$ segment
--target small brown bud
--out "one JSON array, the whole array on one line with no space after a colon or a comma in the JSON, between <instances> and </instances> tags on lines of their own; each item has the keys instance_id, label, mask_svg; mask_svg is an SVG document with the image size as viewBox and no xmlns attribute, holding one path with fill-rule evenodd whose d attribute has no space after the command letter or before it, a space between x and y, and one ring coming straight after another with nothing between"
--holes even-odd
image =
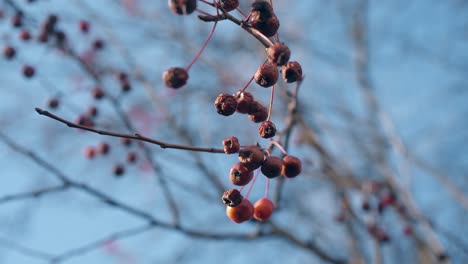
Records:
<instances>
[{"instance_id":1,"label":"small brown bud","mask_svg":"<svg viewBox=\"0 0 468 264\"><path fill-rule=\"evenodd\" d=\"M264 160L264 155L262 151L258 146L254 145L250 146L249 146L242 148L239 152L239 161L250 170L252 171L260 167L262 164Z\"/></svg>"},{"instance_id":2,"label":"small brown bud","mask_svg":"<svg viewBox=\"0 0 468 264\"><path fill-rule=\"evenodd\" d=\"M253 176L253 171L249 170L243 163L237 163L232 166L230 170L230 174L229 178L232 184L239 186L243 186L246 185L252 180Z\"/></svg>"},{"instance_id":3,"label":"small brown bud","mask_svg":"<svg viewBox=\"0 0 468 264\"><path fill-rule=\"evenodd\" d=\"M241 203L243 199L243 197L238 189L232 189L225 191L222 196L222 203L230 207L235 207Z\"/></svg>"},{"instance_id":4,"label":"small brown bud","mask_svg":"<svg viewBox=\"0 0 468 264\"><path fill-rule=\"evenodd\" d=\"M190 14L196 10L197 6L197 1L195 0L169 0L168 4L171 10L175 13L179 15L186 15Z\"/></svg>"},{"instance_id":5,"label":"small brown bud","mask_svg":"<svg viewBox=\"0 0 468 264\"><path fill-rule=\"evenodd\" d=\"M254 76L256 83L265 88L273 86L277 81L278 79L278 71L276 66L272 64L262 64L257 70Z\"/></svg>"},{"instance_id":6,"label":"small brown bud","mask_svg":"<svg viewBox=\"0 0 468 264\"><path fill-rule=\"evenodd\" d=\"M173 67L166 70L163 74L163 78L164 82L167 87L177 89L185 85L189 77L188 72L183 68L177 67Z\"/></svg>"},{"instance_id":7,"label":"small brown bud","mask_svg":"<svg viewBox=\"0 0 468 264\"><path fill-rule=\"evenodd\" d=\"M272 156L268 156L264 161L261 167L261 171L266 177L270 178L274 178L281 175L282 165L283 164L282 160L278 157Z\"/></svg>"},{"instance_id":8,"label":"small brown bud","mask_svg":"<svg viewBox=\"0 0 468 264\"><path fill-rule=\"evenodd\" d=\"M244 114L248 113L252 103L254 100L254 98L251 93L247 92L244 92L242 93L239 92L234 95L237 101L237 106L236 111L240 113Z\"/></svg>"},{"instance_id":9,"label":"small brown bud","mask_svg":"<svg viewBox=\"0 0 468 264\"><path fill-rule=\"evenodd\" d=\"M240 146L239 142L237 137L232 136L223 140L224 151L226 154L230 154L239 152Z\"/></svg>"},{"instance_id":10,"label":"small brown bud","mask_svg":"<svg viewBox=\"0 0 468 264\"><path fill-rule=\"evenodd\" d=\"M270 121L263 121L259 127L259 135L263 138L271 138L275 136L276 132L276 127L274 123Z\"/></svg>"},{"instance_id":11,"label":"small brown bud","mask_svg":"<svg viewBox=\"0 0 468 264\"><path fill-rule=\"evenodd\" d=\"M300 174L301 170L301 160L296 157L288 155L286 155L283 159L282 171L281 172L285 177L290 178L296 177L296 176Z\"/></svg>"},{"instance_id":12,"label":"small brown bud","mask_svg":"<svg viewBox=\"0 0 468 264\"><path fill-rule=\"evenodd\" d=\"M290 61L281 67L282 77L286 83L291 83L302 79L302 68L300 64L298 62L294 61Z\"/></svg>"},{"instance_id":13,"label":"small brown bud","mask_svg":"<svg viewBox=\"0 0 468 264\"><path fill-rule=\"evenodd\" d=\"M232 95L228 94L222 94L218 95L215 101L214 105L218 114L220 114L226 116L232 115L236 110L237 106L237 102L236 98Z\"/></svg>"},{"instance_id":14,"label":"small brown bud","mask_svg":"<svg viewBox=\"0 0 468 264\"><path fill-rule=\"evenodd\" d=\"M278 42L267 48L267 52L268 58L270 62L279 66L285 65L289 60L291 53L289 48L283 43Z\"/></svg>"}]
</instances>

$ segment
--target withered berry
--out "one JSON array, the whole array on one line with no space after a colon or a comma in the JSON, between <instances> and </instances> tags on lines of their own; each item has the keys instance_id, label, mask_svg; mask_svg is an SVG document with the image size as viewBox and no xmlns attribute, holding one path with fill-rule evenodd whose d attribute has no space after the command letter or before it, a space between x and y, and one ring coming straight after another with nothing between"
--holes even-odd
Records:
<instances>
[{"instance_id":1,"label":"withered berry","mask_svg":"<svg viewBox=\"0 0 468 264\"><path fill-rule=\"evenodd\" d=\"M26 78L32 78L35 74L35 70L32 66L28 65L24 65L26 66L23 66L22 70L23 74Z\"/></svg>"},{"instance_id":2,"label":"withered berry","mask_svg":"<svg viewBox=\"0 0 468 264\"><path fill-rule=\"evenodd\" d=\"M89 146L85 148L84 147L83 152L84 156L89 159L93 159L95 157L96 151L94 147L90 146Z\"/></svg>"},{"instance_id":3,"label":"withered berry","mask_svg":"<svg viewBox=\"0 0 468 264\"><path fill-rule=\"evenodd\" d=\"M265 176L269 178L273 178L281 175L282 165L283 164L282 160L278 157L272 156L268 156L264 161L261 167L261 171Z\"/></svg>"},{"instance_id":4,"label":"withered berry","mask_svg":"<svg viewBox=\"0 0 468 264\"><path fill-rule=\"evenodd\" d=\"M196 10L197 6L197 1L195 0L169 0L168 4L171 10L177 14L182 15L186 15L190 14Z\"/></svg>"},{"instance_id":5,"label":"withered berry","mask_svg":"<svg viewBox=\"0 0 468 264\"><path fill-rule=\"evenodd\" d=\"M276 66L272 64L262 64L257 70L254 76L256 83L265 88L270 87L276 83L278 79L278 71Z\"/></svg>"},{"instance_id":6,"label":"withered berry","mask_svg":"<svg viewBox=\"0 0 468 264\"><path fill-rule=\"evenodd\" d=\"M229 12L235 9L239 6L239 1L237 0L219 0L218 3L226 12Z\"/></svg>"},{"instance_id":7,"label":"withered berry","mask_svg":"<svg viewBox=\"0 0 468 264\"><path fill-rule=\"evenodd\" d=\"M92 96L97 100L98 100L102 99L105 95L104 91L99 87L95 87L92 91Z\"/></svg>"},{"instance_id":8,"label":"withered berry","mask_svg":"<svg viewBox=\"0 0 468 264\"><path fill-rule=\"evenodd\" d=\"M289 60L291 53L289 48L283 43L278 42L267 48L267 52L268 58L270 62L279 66L285 65Z\"/></svg>"},{"instance_id":9,"label":"withered berry","mask_svg":"<svg viewBox=\"0 0 468 264\"><path fill-rule=\"evenodd\" d=\"M243 199L243 197L238 189L232 189L225 191L222 196L222 203L230 207L235 207L241 203Z\"/></svg>"},{"instance_id":10,"label":"withered berry","mask_svg":"<svg viewBox=\"0 0 468 264\"><path fill-rule=\"evenodd\" d=\"M254 100L254 98L252 94L248 92L238 92L234 95L237 101L237 106L236 111L240 113L244 114L248 113L252 103Z\"/></svg>"},{"instance_id":11,"label":"withered berry","mask_svg":"<svg viewBox=\"0 0 468 264\"><path fill-rule=\"evenodd\" d=\"M11 46L5 46L3 50L3 54L6 59L10 59L14 58L16 54L16 49Z\"/></svg>"},{"instance_id":12,"label":"withered berry","mask_svg":"<svg viewBox=\"0 0 468 264\"><path fill-rule=\"evenodd\" d=\"M110 149L110 145L107 143L103 142L98 145L97 150L100 154L105 155L108 153L109 153Z\"/></svg>"},{"instance_id":13,"label":"withered berry","mask_svg":"<svg viewBox=\"0 0 468 264\"><path fill-rule=\"evenodd\" d=\"M181 87L185 85L189 77L188 72L183 68L177 67L173 67L166 70L163 74L163 78L164 82L167 87L176 89Z\"/></svg>"},{"instance_id":14,"label":"withered berry","mask_svg":"<svg viewBox=\"0 0 468 264\"><path fill-rule=\"evenodd\" d=\"M13 26L14 27L19 28L17 27L22 27L23 23L23 14L21 12L17 12L11 19L11 23Z\"/></svg>"},{"instance_id":15,"label":"withered berry","mask_svg":"<svg viewBox=\"0 0 468 264\"><path fill-rule=\"evenodd\" d=\"M248 116L250 120L256 123L259 123L267 120L268 116L268 109L260 103L257 101L255 101L251 103L251 107L249 109Z\"/></svg>"},{"instance_id":16,"label":"withered berry","mask_svg":"<svg viewBox=\"0 0 468 264\"><path fill-rule=\"evenodd\" d=\"M260 167L262 164L264 160L264 155L262 151L258 146L254 145L250 146L249 146L242 148L239 152L239 161L246 167L250 170L252 171Z\"/></svg>"},{"instance_id":17,"label":"withered berry","mask_svg":"<svg viewBox=\"0 0 468 264\"><path fill-rule=\"evenodd\" d=\"M258 131L260 136L263 138L271 138L275 136L276 132L276 127L274 123L270 121L265 121L261 123L261 124Z\"/></svg>"},{"instance_id":18,"label":"withered berry","mask_svg":"<svg viewBox=\"0 0 468 264\"><path fill-rule=\"evenodd\" d=\"M82 31L84 33L88 33L90 28L90 26L89 22L85 21L86 20L81 20L79 23L79 27L80 31Z\"/></svg>"},{"instance_id":19,"label":"withered berry","mask_svg":"<svg viewBox=\"0 0 468 264\"><path fill-rule=\"evenodd\" d=\"M271 216L273 212L275 207L272 201L267 198L261 198L253 205L254 209L253 216L256 220L260 221L264 221L268 220Z\"/></svg>"},{"instance_id":20,"label":"withered berry","mask_svg":"<svg viewBox=\"0 0 468 264\"><path fill-rule=\"evenodd\" d=\"M281 172L285 177L290 178L295 177L300 174L301 170L301 160L296 157L289 155L287 155L283 157L283 163Z\"/></svg>"},{"instance_id":21,"label":"withered berry","mask_svg":"<svg viewBox=\"0 0 468 264\"><path fill-rule=\"evenodd\" d=\"M264 21L262 21L251 19L250 21L250 25L254 28L261 32L263 34L268 37L270 37L274 36L277 32L280 26L280 24L279 20L276 15L273 14L272 16Z\"/></svg>"},{"instance_id":22,"label":"withered berry","mask_svg":"<svg viewBox=\"0 0 468 264\"><path fill-rule=\"evenodd\" d=\"M218 95L214 103L217 113L226 116L232 115L236 110L237 106L237 102L236 98L232 95L228 94L222 94Z\"/></svg>"},{"instance_id":23,"label":"withered berry","mask_svg":"<svg viewBox=\"0 0 468 264\"><path fill-rule=\"evenodd\" d=\"M241 163L237 163L232 166L230 170L230 174L229 178L232 184L239 186L243 186L248 184L252 179L253 177L253 173L248 167Z\"/></svg>"},{"instance_id":24,"label":"withered berry","mask_svg":"<svg viewBox=\"0 0 468 264\"><path fill-rule=\"evenodd\" d=\"M234 222L239 224L246 221L250 220L252 218L254 210L253 206L249 200L247 199L242 199L242 201L238 206L234 207L229 207L229 205L226 209L226 213L229 218Z\"/></svg>"},{"instance_id":25,"label":"withered berry","mask_svg":"<svg viewBox=\"0 0 468 264\"><path fill-rule=\"evenodd\" d=\"M300 64L298 62L294 61L290 61L281 67L282 77L286 83L291 83L302 79L302 68Z\"/></svg>"},{"instance_id":26,"label":"withered berry","mask_svg":"<svg viewBox=\"0 0 468 264\"><path fill-rule=\"evenodd\" d=\"M240 145L237 137L231 136L231 137L224 139L223 142L224 152L227 154L237 153L239 151L240 147Z\"/></svg>"},{"instance_id":27,"label":"withered berry","mask_svg":"<svg viewBox=\"0 0 468 264\"><path fill-rule=\"evenodd\" d=\"M59 105L59 100L56 98L52 98L47 101L47 106L52 109L56 109Z\"/></svg>"},{"instance_id":28,"label":"withered berry","mask_svg":"<svg viewBox=\"0 0 468 264\"><path fill-rule=\"evenodd\" d=\"M98 39L94 41L92 45L95 50L100 50L104 48L104 41L99 39Z\"/></svg>"},{"instance_id":29,"label":"withered berry","mask_svg":"<svg viewBox=\"0 0 468 264\"><path fill-rule=\"evenodd\" d=\"M130 152L127 154L127 158L126 159L128 163L135 163L137 160L137 156L136 152Z\"/></svg>"},{"instance_id":30,"label":"withered berry","mask_svg":"<svg viewBox=\"0 0 468 264\"><path fill-rule=\"evenodd\" d=\"M27 41L31 39L31 35L29 31L25 29L24 29L20 32L19 37L20 39L24 41Z\"/></svg>"},{"instance_id":31,"label":"withered berry","mask_svg":"<svg viewBox=\"0 0 468 264\"><path fill-rule=\"evenodd\" d=\"M113 172L116 177L122 176L123 175L125 171L125 167L121 164L116 164L113 169Z\"/></svg>"},{"instance_id":32,"label":"withered berry","mask_svg":"<svg viewBox=\"0 0 468 264\"><path fill-rule=\"evenodd\" d=\"M251 6L250 17L252 20L261 21L265 21L273 15L273 9L269 2L262 0L256 0Z\"/></svg>"}]
</instances>

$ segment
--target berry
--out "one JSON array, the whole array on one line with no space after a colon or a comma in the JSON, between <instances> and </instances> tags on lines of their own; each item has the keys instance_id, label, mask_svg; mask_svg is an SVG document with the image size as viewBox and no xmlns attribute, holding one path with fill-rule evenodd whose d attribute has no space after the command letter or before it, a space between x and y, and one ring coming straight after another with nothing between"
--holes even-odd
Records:
<instances>
[{"instance_id":1,"label":"berry","mask_svg":"<svg viewBox=\"0 0 468 264\"><path fill-rule=\"evenodd\" d=\"M237 0L219 0L218 3L226 12L229 12L236 9L239 5L239 1Z\"/></svg>"},{"instance_id":2,"label":"berry","mask_svg":"<svg viewBox=\"0 0 468 264\"><path fill-rule=\"evenodd\" d=\"M92 45L95 50L100 50L104 48L104 42L102 40L98 39L94 41Z\"/></svg>"},{"instance_id":3,"label":"berry","mask_svg":"<svg viewBox=\"0 0 468 264\"><path fill-rule=\"evenodd\" d=\"M121 164L116 164L113 169L113 172L115 176L121 176L123 175L125 171L125 167Z\"/></svg>"},{"instance_id":4,"label":"berry","mask_svg":"<svg viewBox=\"0 0 468 264\"><path fill-rule=\"evenodd\" d=\"M273 9L271 5L266 1L260 0L256 0L251 6L250 18L253 20L261 21L265 21L273 15Z\"/></svg>"},{"instance_id":5,"label":"berry","mask_svg":"<svg viewBox=\"0 0 468 264\"><path fill-rule=\"evenodd\" d=\"M110 152L110 147L108 143L103 142L98 145L97 150L100 154L105 155Z\"/></svg>"},{"instance_id":6,"label":"berry","mask_svg":"<svg viewBox=\"0 0 468 264\"><path fill-rule=\"evenodd\" d=\"M231 167L230 172L229 178L232 184L239 186L243 186L246 185L252 180L253 176L253 171L249 170L249 168L245 166L241 163L236 163Z\"/></svg>"},{"instance_id":7,"label":"berry","mask_svg":"<svg viewBox=\"0 0 468 264\"><path fill-rule=\"evenodd\" d=\"M23 24L23 14L21 12L17 12L11 19L11 23L13 26L14 27L18 28L22 26Z\"/></svg>"},{"instance_id":8,"label":"berry","mask_svg":"<svg viewBox=\"0 0 468 264\"><path fill-rule=\"evenodd\" d=\"M25 29L24 29L20 32L19 37L20 39L24 41L27 41L31 39L31 35L29 31Z\"/></svg>"},{"instance_id":9,"label":"berry","mask_svg":"<svg viewBox=\"0 0 468 264\"><path fill-rule=\"evenodd\" d=\"M91 117L96 117L98 114L98 109L94 106L90 106L87 111L87 114Z\"/></svg>"},{"instance_id":10,"label":"berry","mask_svg":"<svg viewBox=\"0 0 468 264\"><path fill-rule=\"evenodd\" d=\"M56 98L52 98L47 101L47 106L52 109L56 109L59 105L59 100Z\"/></svg>"},{"instance_id":11,"label":"berry","mask_svg":"<svg viewBox=\"0 0 468 264\"><path fill-rule=\"evenodd\" d=\"M289 60L291 53L289 48L283 43L278 42L267 48L267 52L268 58L270 62L279 66L282 66L286 64Z\"/></svg>"},{"instance_id":12,"label":"berry","mask_svg":"<svg viewBox=\"0 0 468 264\"><path fill-rule=\"evenodd\" d=\"M99 87L95 87L92 91L92 96L97 100L98 100L102 99L105 95L104 91Z\"/></svg>"},{"instance_id":13,"label":"berry","mask_svg":"<svg viewBox=\"0 0 468 264\"><path fill-rule=\"evenodd\" d=\"M259 135L263 138L271 138L275 136L276 132L276 127L274 123L270 121L265 121L263 122L262 122L258 129Z\"/></svg>"},{"instance_id":14,"label":"berry","mask_svg":"<svg viewBox=\"0 0 468 264\"><path fill-rule=\"evenodd\" d=\"M94 125L93 121L87 116L85 115L81 115L77 117L76 123L79 125L89 127L93 127Z\"/></svg>"},{"instance_id":15,"label":"berry","mask_svg":"<svg viewBox=\"0 0 468 264\"><path fill-rule=\"evenodd\" d=\"M171 10L175 13L179 15L187 15L192 13L196 10L197 6L197 1L195 0L169 0L168 4Z\"/></svg>"},{"instance_id":16,"label":"berry","mask_svg":"<svg viewBox=\"0 0 468 264\"><path fill-rule=\"evenodd\" d=\"M130 152L127 154L127 158L126 159L128 163L135 163L137 160L137 154L134 152Z\"/></svg>"},{"instance_id":17,"label":"berry","mask_svg":"<svg viewBox=\"0 0 468 264\"><path fill-rule=\"evenodd\" d=\"M283 162L282 161L279 157L271 156L267 156L264 161L261 167L261 171L265 176L269 178L273 178L281 175L282 166Z\"/></svg>"},{"instance_id":18,"label":"berry","mask_svg":"<svg viewBox=\"0 0 468 264\"><path fill-rule=\"evenodd\" d=\"M23 66L22 70L23 74L26 78L32 78L35 74L35 70L32 66L28 65L24 65L26 66Z\"/></svg>"},{"instance_id":19,"label":"berry","mask_svg":"<svg viewBox=\"0 0 468 264\"><path fill-rule=\"evenodd\" d=\"M230 207L235 207L239 205L242 202L243 198L239 190L235 189L232 189L225 191L222 196L222 203Z\"/></svg>"},{"instance_id":20,"label":"berry","mask_svg":"<svg viewBox=\"0 0 468 264\"><path fill-rule=\"evenodd\" d=\"M167 87L176 89L181 87L185 85L189 77L188 73L185 69L178 67L173 67L166 70L163 74L163 78L164 82Z\"/></svg>"},{"instance_id":21,"label":"berry","mask_svg":"<svg viewBox=\"0 0 468 264\"><path fill-rule=\"evenodd\" d=\"M254 145L250 146L249 146L242 148L239 152L239 161L247 168L252 171L260 167L262 164L264 160L264 155L262 151L258 146Z\"/></svg>"},{"instance_id":22,"label":"berry","mask_svg":"<svg viewBox=\"0 0 468 264\"><path fill-rule=\"evenodd\" d=\"M298 62L294 61L290 61L281 67L282 77L286 83L291 83L302 79L302 68L300 64Z\"/></svg>"},{"instance_id":23,"label":"berry","mask_svg":"<svg viewBox=\"0 0 468 264\"><path fill-rule=\"evenodd\" d=\"M122 144L127 147L131 146L132 142L133 141L129 138L121 138L120 140L121 144Z\"/></svg>"},{"instance_id":24,"label":"berry","mask_svg":"<svg viewBox=\"0 0 468 264\"><path fill-rule=\"evenodd\" d=\"M231 136L231 137L224 139L223 142L224 152L227 154L231 154L239 152L240 146L239 142L237 137Z\"/></svg>"},{"instance_id":25,"label":"berry","mask_svg":"<svg viewBox=\"0 0 468 264\"><path fill-rule=\"evenodd\" d=\"M90 146L85 148L84 147L83 153L85 157L89 159L93 159L95 156L96 152L95 148L94 148Z\"/></svg>"},{"instance_id":26,"label":"berry","mask_svg":"<svg viewBox=\"0 0 468 264\"><path fill-rule=\"evenodd\" d=\"M260 103L256 101L255 101L251 103L251 106L248 113L248 116L250 120L256 123L259 123L267 120L268 116L268 109Z\"/></svg>"},{"instance_id":27,"label":"berry","mask_svg":"<svg viewBox=\"0 0 468 264\"><path fill-rule=\"evenodd\" d=\"M242 199L242 201L238 206L234 207L232 207L228 206L226 209L226 213L229 218L234 222L239 224L246 221L250 220L252 218L254 210L253 206L249 200L247 199Z\"/></svg>"},{"instance_id":28,"label":"berry","mask_svg":"<svg viewBox=\"0 0 468 264\"><path fill-rule=\"evenodd\" d=\"M3 54L5 58L10 60L10 59L14 58L16 54L16 49L11 46L5 46L3 50Z\"/></svg>"},{"instance_id":29,"label":"berry","mask_svg":"<svg viewBox=\"0 0 468 264\"><path fill-rule=\"evenodd\" d=\"M275 35L277 32L280 26L280 24L279 20L276 15L273 14L272 16L267 19L263 21L252 19L250 20L250 24L251 26L259 31L267 37L271 37Z\"/></svg>"},{"instance_id":30,"label":"berry","mask_svg":"<svg viewBox=\"0 0 468 264\"><path fill-rule=\"evenodd\" d=\"M296 157L288 155L287 155L283 157L283 163L281 172L285 177L290 178L295 177L300 174L301 170L301 160Z\"/></svg>"},{"instance_id":31,"label":"berry","mask_svg":"<svg viewBox=\"0 0 468 264\"><path fill-rule=\"evenodd\" d=\"M79 27L80 31L84 33L88 33L89 31L90 26L89 22L82 20L79 23Z\"/></svg>"},{"instance_id":32,"label":"berry","mask_svg":"<svg viewBox=\"0 0 468 264\"><path fill-rule=\"evenodd\" d=\"M263 87L267 88L272 86L277 82L278 78L278 71L276 66L272 64L262 64L257 70L254 76L256 83Z\"/></svg>"},{"instance_id":33,"label":"berry","mask_svg":"<svg viewBox=\"0 0 468 264\"><path fill-rule=\"evenodd\" d=\"M259 200L253 205L254 209L253 216L256 220L261 221L265 221L269 219L273 212L275 207L272 201L267 198L262 198Z\"/></svg>"},{"instance_id":34,"label":"berry","mask_svg":"<svg viewBox=\"0 0 468 264\"><path fill-rule=\"evenodd\" d=\"M122 81L120 85L121 85L121 88L122 92L129 92L131 89L132 88L129 82L127 81Z\"/></svg>"},{"instance_id":35,"label":"berry","mask_svg":"<svg viewBox=\"0 0 468 264\"><path fill-rule=\"evenodd\" d=\"M228 94L222 94L218 95L215 101L214 105L218 114L220 114L226 116L232 115L236 110L237 106L237 102L236 98L232 95Z\"/></svg>"},{"instance_id":36,"label":"berry","mask_svg":"<svg viewBox=\"0 0 468 264\"><path fill-rule=\"evenodd\" d=\"M249 113L248 112L251 106L252 102L254 102L254 98L251 93L247 92L238 92L234 95L235 99L236 97L237 103L236 111L243 114Z\"/></svg>"}]
</instances>

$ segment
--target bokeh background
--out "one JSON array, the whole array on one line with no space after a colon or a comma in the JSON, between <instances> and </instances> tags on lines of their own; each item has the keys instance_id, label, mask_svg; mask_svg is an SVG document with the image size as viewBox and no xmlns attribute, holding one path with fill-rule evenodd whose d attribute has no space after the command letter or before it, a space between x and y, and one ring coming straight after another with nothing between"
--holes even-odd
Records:
<instances>
[{"instance_id":1,"label":"bokeh background","mask_svg":"<svg viewBox=\"0 0 468 264\"><path fill-rule=\"evenodd\" d=\"M189 84L176 92L163 86L161 75L168 67L188 65L214 24L200 21L195 14L182 17L171 12L166 1L132 0L35 0L1 0L0 32L2 49L9 44L17 49L14 60L0 59L0 263L338 263L342 260L351 263L439 263L440 253L449 256L447 263L468 263L468 122L468 2L460 0L330 1L313 0L273 1L280 23L279 36L292 50L292 59L302 63L305 78L299 90L298 113L302 121L293 128L288 144L288 152L303 159L303 173L293 180L272 180L271 195L279 206L270 223L263 224L253 221L240 225L232 223L225 215L225 207L220 201L221 192L230 186L227 175L237 156L166 149L136 142L126 147L119 139L76 130L37 114L34 107L47 109L50 98L59 98L60 106L51 111L72 122L95 106L99 112L94 121L97 128L126 133L137 132L166 142L219 148L224 138L235 134L244 145L269 143L257 136L257 126L242 115L223 117L215 113L213 102L218 93L234 93L243 87L265 58L263 45L231 21L219 21L213 37L200 59L190 70ZM411 200L410 219L404 219L391 207L380 213L363 211L361 207L369 184L379 182L385 185L393 181L390 186L398 186L396 196L405 204ZM277 89L272 118L280 129L287 124L289 98L285 95L297 87L280 82ZM58 16L57 28L66 33L65 52L52 37L46 45L36 40L44 20L52 13ZM148 215L163 224L148 226L145 217L106 202L87 187ZM21 29L11 26L11 19L19 9L24 13L23 27L34 37L29 42L18 39ZM365 227L374 222L391 238L386 244L375 241ZM83 151L105 142L111 145L109 154L87 159ZM254 83L247 89L263 104L269 103L270 92ZM317 150L317 141L331 158L327 160L343 181L331 179L324 168L324 153ZM120 72L127 72L133 90L122 94L116 75ZM253 201L263 196L265 180L260 176L250 196ZM36 75L28 80L21 73L25 64L35 67ZM105 98L96 101L91 94L97 84L106 92ZM58 175L64 175L82 187L64 187ZM78 26L80 20L90 21L90 32L83 35ZM120 178L113 175L115 164L124 164L125 172ZM353 214L343 217L343 194ZM134 165L125 161L130 151L139 157ZM98 39L104 42L103 50L94 51L92 45ZM248 13L251 1L241 1L240 9ZM214 9L198 1L201 10L214 14ZM174 226L174 207L178 210L179 225ZM370 197L371 206L375 209L379 199ZM332 259L318 254L315 246ZM33 195L36 190L47 190L41 195ZM93 78L86 66L99 75ZM403 232L410 225L413 235Z\"/></svg>"}]
</instances>

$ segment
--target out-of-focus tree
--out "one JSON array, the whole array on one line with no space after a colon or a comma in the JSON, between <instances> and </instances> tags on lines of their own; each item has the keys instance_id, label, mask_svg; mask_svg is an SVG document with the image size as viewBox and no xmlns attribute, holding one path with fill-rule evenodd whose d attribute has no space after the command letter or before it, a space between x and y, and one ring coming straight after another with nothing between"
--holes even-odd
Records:
<instances>
[{"instance_id":1,"label":"out-of-focus tree","mask_svg":"<svg viewBox=\"0 0 468 264\"><path fill-rule=\"evenodd\" d=\"M468 5L463 1L271 1L238 1L167 1L131 0L113 1L3 0L0 4L0 24L2 56L0 63L0 161L3 182L0 186L0 263L221 263L464 263L468 261L467 220L468 200L467 103ZM247 201L263 203L254 205L253 218Z\"/></svg>"}]
</instances>

